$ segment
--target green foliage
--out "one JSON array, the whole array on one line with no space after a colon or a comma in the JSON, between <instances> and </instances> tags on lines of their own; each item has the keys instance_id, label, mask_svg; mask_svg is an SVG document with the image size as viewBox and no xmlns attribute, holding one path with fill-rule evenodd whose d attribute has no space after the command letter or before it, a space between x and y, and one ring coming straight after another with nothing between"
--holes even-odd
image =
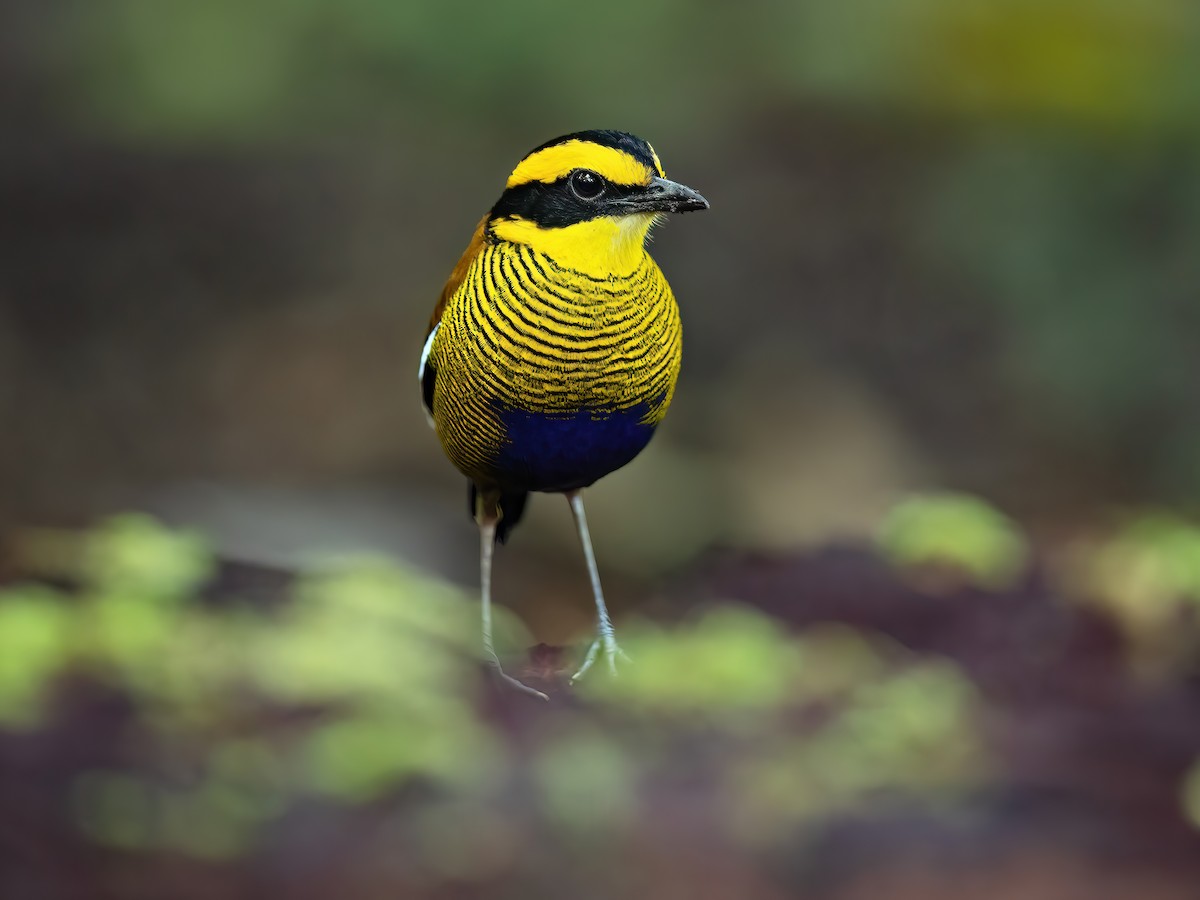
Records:
<instances>
[{"instance_id":1,"label":"green foliage","mask_svg":"<svg viewBox=\"0 0 1200 900\"><path fill-rule=\"evenodd\" d=\"M1009 519L981 499L965 494L942 493L913 496L896 505L885 518L879 533L879 544L886 555L899 567L918 567L932 565L949 566L961 571L973 582L987 588L999 589L1010 585L1021 575L1027 562L1028 550L1024 538Z\"/></svg>"},{"instance_id":2,"label":"green foliage","mask_svg":"<svg viewBox=\"0 0 1200 900\"><path fill-rule=\"evenodd\" d=\"M1200 636L1200 526L1167 512L1153 512L1134 517L1107 538L1075 548L1064 566L1076 594L1109 610L1130 636L1133 652L1143 671L1159 671L1189 664Z\"/></svg>"},{"instance_id":3,"label":"green foliage","mask_svg":"<svg viewBox=\"0 0 1200 900\"><path fill-rule=\"evenodd\" d=\"M198 537L165 529L145 516L111 520L81 542L82 592L71 599L46 589L22 587L0 591L0 726L29 728L44 721L43 701L55 677L71 666L85 667L132 696L146 731L162 740L207 745L204 780L186 789L137 779L119 772L93 772L81 777L74 799L77 822L94 839L116 846L168 846L201 856L224 856L241 852L261 824L282 810L284 797L308 790L354 801L369 799L412 777L429 778L466 793L485 788L505 754L474 713L476 615L456 590L370 559L300 581L294 601L276 616L236 606L221 614L197 603L191 594L211 575L213 560ZM260 702L325 709L321 722L281 758L278 749L263 741L220 737L228 718Z\"/></svg>"},{"instance_id":4,"label":"green foliage","mask_svg":"<svg viewBox=\"0 0 1200 900\"><path fill-rule=\"evenodd\" d=\"M823 735L853 783L863 786L881 787L895 781L952 783L974 764L979 751L972 728L967 727L979 697L969 679L953 664L937 661L922 664L880 680L862 685L852 696L848 711ZM931 771L926 762L936 752L940 764L937 771Z\"/></svg>"},{"instance_id":5,"label":"green foliage","mask_svg":"<svg viewBox=\"0 0 1200 900\"><path fill-rule=\"evenodd\" d=\"M587 832L618 829L631 821L637 806L636 797L637 756L615 739L600 731L583 726L577 726L564 734L554 737L541 749L533 763L533 771L547 813L560 827Z\"/></svg>"},{"instance_id":6,"label":"green foliage","mask_svg":"<svg viewBox=\"0 0 1200 900\"><path fill-rule=\"evenodd\" d=\"M314 575L297 586L296 602L285 611L276 627L258 630L253 637L253 678L260 690L282 703L308 701L395 702L398 684L405 687L401 700L412 709L440 703L446 694L466 694L470 686L460 655L475 652L471 610L455 590L375 561L363 560L334 573Z\"/></svg>"},{"instance_id":7,"label":"green foliage","mask_svg":"<svg viewBox=\"0 0 1200 900\"><path fill-rule=\"evenodd\" d=\"M935 269L969 274L980 287L979 296L996 311L1006 352L1001 373L1029 404L1068 432L1094 441L1119 442L1141 433L1154 410L1177 422L1168 431L1175 439L1156 448L1139 441L1139 451L1160 454L1164 480L1192 491L1200 486L1193 461L1200 439L1176 410L1190 408L1195 358L1186 298L1200 271L1191 250L1200 234L1200 179L1196 170L1140 142L1100 150L1088 140L1057 133L1007 136L974 142L944 173L932 190L921 250Z\"/></svg>"},{"instance_id":8,"label":"green foliage","mask_svg":"<svg viewBox=\"0 0 1200 900\"><path fill-rule=\"evenodd\" d=\"M352 716L319 728L307 739L305 750L309 782L314 788L352 802L362 802L379 796L412 777L430 781L468 795L484 791L497 781L506 757L502 746L464 701L449 695L443 699L444 707L427 710L424 716L385 714Z\"/></svg>"},{"instance_id":9,"label":"green foliage","mask_svg":"<svg viewBox=\"0 0 1200 900\"><path fill-rule=\"evenodd\" d=\"M912 3L755 0L739 7L738 13L671 0L612 0L600 15L585 6L564 8L539 0L480 5L393 3L386 0L265 0L248 6L229 0L164 4L150 0L118 0L84 7L79 18L59 23L51 38L60 58L73 59L76 77L67 85L78 115L96 127L146 136L253 138L280 132L297 133L351 118L366 120L390 111L399 123L416 108L448 108L454 117L508 119L541 109L549 118L565 119L586 108L593 119L729 116L749 99L771 93L975 116L1034 117L1053 114L1105 125L1193 129L1196 12L1178 0L1017 2L993 12L949 0L921 0ZM512 53L514 46L536 48L535 55ZM705 66L695 63L701 45Z\"/></svg>"},{"instance_id":10,"label":"green foliage","mask_svg":"<svg viewBox=\"0 0 1200 900\"><path fill-rule=\"evenodd\" d=\"M1124 656L1132 674L1146 684L1177 679L1183 675L1194 675L1200 656L1200 527L1195 522L1166 510L1150 510L1123 517L1118 523L1071 542L1050 558L1050 569L1065 600L1094 606L1107 615L1122 632Z\"/></svg>"},{"instance_id":11,"label":"green foliage","mask_svg":"<svg viewBox=\"0 0 1200 900\"><path fill-rule=\"evenodd\" d=\"M1118 585L1127 588L1129 602L1141 606L1159 607L1166 603L1181 601L1200 605L1200 526L1172 514L1159 512L1139 517L1124 528L1104 547L1097 562Z\"/></svg>"},{"instance_id":12,"label":"green foliage","mask_svg":"<svg viewBox=\"0 0 1200 900\"><path fill-rule=\"evenodd\" d=\"M41 723L44 697L49 680L64 666L69 657L69 612L59 601L54 592L44 588L23 586L10 589L0 594L0 727L33 727Z\"/></svg>"},{"instance_id":13,"label":"green foliage","mask_svg":"<svg viewBox=\"0 0 1200 900\"><path fill-rule=\"evenodd\" d=\"M588 96L599 119L605 106L615 115L632 104L663 110L654 92L625 93L618 97L600 89L594 77L597 58L564 38L586 28L589 47L604 47L605 66L617 72L612 54L637 62L639 84L666 73L677 56L664 50L673 35L682 52L686 20L678 0L649 3L620 0L598 17L586 9L562 8L537 0L461 7L455 4L412 4L367 0L331 3L320 0L269 0L251 5L225 0L164 5L153 0L121 0L89 11L57 37L74 54L81 77L73 83L77 115L92 127L140 137L258 139L280 133L305 133L341 119L371 119L389 112L402 125L415 109L448 106L469 117L484 117L502 108L518 114L510 98L522 95L530 108L556 107L560 115L575 114L580 94ZM537 64L511 50L516 46L538 47Z\"/></svg>"},{"instance_id":14,"label":"green foliage","mask_svg":"<svg viewBox=\"0 0 1200 900\"><path fill-rule=\"evenodd\" d=\"M281 795L266 796L258 786L211 776L193 787L169 786L127 773L103 770L83 773L75 779L70 797L75 824L97 844L128 850L172 849L201 858L221 859L238 856L252 846L261 826L282 811Z\"/></svg>"},{"instance_id":15,"label":"green foliage","mask_svg":"<svg viewBox=\"0 0 1200 900\"><path fill-rule=\"evenodd\" d=\"M167 601L186 598L211 576L213 565L212 553L205 540L197 533L165 530L147 515L127 514L113 518L87 537L81 573L90 586L100 593Z\"/></svg>"},{"instance_id":16,"label":"green foliage","mask_svg":"<svg viewBox=\"0 0 1200 900\"><path fill-rule=\"evenodd\" d=\"M170 765L126 771L111 764L77 775L70 794L71 815L80 830L98 844L135 851L169 850L218 861L244 854L302 797L344 804L367 804L410 784L426 789L406 827L437 873L487 871L501 823L492 807L516 783L532 785L536 816L583 840L622 833L640 816L639 782L660 768L671 769L705 743L739 748L744 763L724 788L745 822L778 824L860 803L875 791L938 792L968 787L987 772L974 730L973 688L948 663L917 664L896 647L839 625L822 626L796 637L768 616L736 605L717 605L676 629L634 624L622 635L635 660L616 678L585 681L584 708L562 709L521 753L479 712L478 613L457 591L407 570L370 559L300 579L289 602L271 613L241 606L227 596L214 608L189 596L213 568L199 541L144 519L121 518L84 539L87 580L76 595L24 587L0 591L0 727L29 729L48 722L44 702L57 675L76 667L126 693L138 711L129 733L141 756L173 760ZM270 725L272 711L299 712L280 726Z\"/></svg>"},{"instance_id":17,"label":"green foliage","mask_svg":"<svg viewBox=\"0 0 1200 900\"><path fill-rule=\"evenodd\" d=\"M803 671L802 651L774 620L750 610L732 605L714 608L689 625L668 632L650 623L632 624L622 632L622 644L636 664L625 667L620 678L584 681L582 689L609 703L654 714L730 717L767 714L783 704Z\"/></svg>"},{"instance_id":18,"label":"green foliage","mask_svg":"<svg viewBox=\"0 0 1200 900\"><path fill-rule=\"evenodd\" d=\"M903 4L880 0L860 0L852 3L810 2L791 5L781 16L789 26L778 29L777 40L793 52L777 59L800 87L852 101L920 107L969 117L1014 118L1048 116L1115 127L1143 127L1147 125L1192 130L1196 125L1189 108L1195 91L1170 87L1185 72L1198 70L1192 51L1197 20L1194 9L1176 0L1148 0L1134 4L1113 0L1012 0L1000 6L941 0L912 0Z\"/></svg>"},{"instance_id":19,"label":"green foliage","mask_svg":"<svg viewBox=\"0 0 1200 900\"><path fill-rule=\"evenodd\" d=\"M644 624L623 629L622 640L634 660L616 679L584 684L587 694L627 715L647 716L650 722L675 722L712 740L712 730L742 743L743 754L726 789L739 831L750 841L771 841L785 824L857 806L887 791L910 800L915 793L947 795L979 783L988 773L988 759L977 731L979 698L971 681L953 664L943 661L916 662L888 642L836 625L820 626L794 637L769 617L746 608L724 605L711 609L689 625L670 631ZM593 797L605 790L623 798L630 778L621 766L610 766L614 742L586 734L578 738L581 757L594 752L598 771L614 770L611 781L585 793L588 776L579 769L571 788ZM662 750L652 740L624 747L630 759L655 760ZM798 733L779 729L782 720L819 711L813 726Z\"/></svg>"},{"instance_id":20,"label":"green foliage","mask_svg":"<svg viewBox=\"0 0 1200 900\"><path fill-rule=\"evenodd\" d=\"M1180 790L1180 802L1187 821L1194 828L1200 831L1200 760L1196 760L1192 765L1183 779Z\"/></svg>"},{"instance_id":21,"label":"green foliage","mask_svg":"<svg viewBox=\"0 0 1200 900\"><path fill-rule=\"evenodd\" d=\"M729 791L735 806L734 818L742 838L757 843L775 841L782 827L836 811L856 808L868 802L877 804L889 796L909 802L914 794L929 798L950 797L981 782L990 766L977 729L980 701L972 682L953 664L933 661L863 681L848 694L844 705L812 735L775 737L762 742L736 769Z\"/></svg>"}]
</instances>

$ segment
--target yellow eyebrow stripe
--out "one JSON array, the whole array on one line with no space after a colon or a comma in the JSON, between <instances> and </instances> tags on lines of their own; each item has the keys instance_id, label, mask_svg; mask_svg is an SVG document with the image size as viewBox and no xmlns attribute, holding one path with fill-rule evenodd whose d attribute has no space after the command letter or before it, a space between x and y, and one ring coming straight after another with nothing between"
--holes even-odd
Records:
<instances>
[{"instance_id":1,"label":"yellow eyebrow stripe","mask_svg":"<svg viewBox=\"0 0 1200 900\"><path fill-rule=\"evenodd\" d=\"M549 183L565 176L574 169L583 168L594 171L613 183L625 185L647 185L652 173L641 163L629 155L617 149L579 140L572 140L567 142L549 147L531 155L521 162L509 177L506 187L511 188L536 181Z\"/></svg>"},{"instance_id":2,"label":"yellow eyebrow stripe","mask_svg":"<svg viewBox=\"0 0 1200 900\"><path fill-rule=\"evenodd\" d=\"M648 143L647 144L650 150L651 155L653 159L658 176L664 178L666 177L665 172L656 151L654 150L653 146Z\"/></svg>"}]
</instances>

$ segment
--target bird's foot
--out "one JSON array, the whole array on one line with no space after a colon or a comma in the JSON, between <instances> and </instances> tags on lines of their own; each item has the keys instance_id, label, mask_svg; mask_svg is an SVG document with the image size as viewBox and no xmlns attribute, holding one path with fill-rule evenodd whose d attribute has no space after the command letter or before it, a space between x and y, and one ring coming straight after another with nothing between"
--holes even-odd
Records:
<instances>
[{"instance_id":1,"label":"bird's foot","mask_svg":"<svg viewBox=\"0 0 1200 900\"><path fill-rule=\"evenodd\" d=\"M498 660L489 660L489 666L497 677L504 683L520 692L540 699L544 701L549 701L548 695L529 686L503 671Z\"/></svg>"},{"instance_id":2,"label":"bird's foot","mask_svg":"<svg viewBox=\"0 0 1200 900\"><path fill-rule=\"evenodd\" d=\"M616 642L615 635L609 631L600 634L591 644L578 671L571 678L569 683L573 684L583 677L592 666L602 651L610 672L614 677L617 673L617 662L618 658L628 662L629 657Z\"/></svg>"}]
</instances>

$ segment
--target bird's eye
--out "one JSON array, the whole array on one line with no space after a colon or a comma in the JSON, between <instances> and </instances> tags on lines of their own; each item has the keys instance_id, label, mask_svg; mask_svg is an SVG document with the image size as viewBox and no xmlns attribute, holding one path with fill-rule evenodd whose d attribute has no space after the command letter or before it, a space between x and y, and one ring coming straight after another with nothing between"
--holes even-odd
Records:
<instances>
[{"instance_id":1,"label":"bird's eye","mask_svg":"<svg viewBox=\"0 0 1200 900\"><path fill-rule=\"evenodd\" d=\"M584 169L579 169L572 172L569 181L572 192L580 199L589 201L597 199L605 190L605 183L603 178L595 172Z\"/></svg>"}]
</instances>

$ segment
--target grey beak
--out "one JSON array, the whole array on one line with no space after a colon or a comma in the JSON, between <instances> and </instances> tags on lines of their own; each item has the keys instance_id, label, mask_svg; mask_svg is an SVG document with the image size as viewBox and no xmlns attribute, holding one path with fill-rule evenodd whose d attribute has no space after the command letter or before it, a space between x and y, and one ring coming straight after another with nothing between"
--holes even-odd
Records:
<instances>
[{"instance_id":1,"label":"grey beak","mask_svg":"<svg viewBox=\"0 0 1200 900\"><path fill-rule=\"evenodd\" d=\"M677 213L709 209L710 204L700 193L682 184L658 177L652 177L644 191L624 199L623 204L628 211L660 212Z\"/></svg>"}]
</instances>

